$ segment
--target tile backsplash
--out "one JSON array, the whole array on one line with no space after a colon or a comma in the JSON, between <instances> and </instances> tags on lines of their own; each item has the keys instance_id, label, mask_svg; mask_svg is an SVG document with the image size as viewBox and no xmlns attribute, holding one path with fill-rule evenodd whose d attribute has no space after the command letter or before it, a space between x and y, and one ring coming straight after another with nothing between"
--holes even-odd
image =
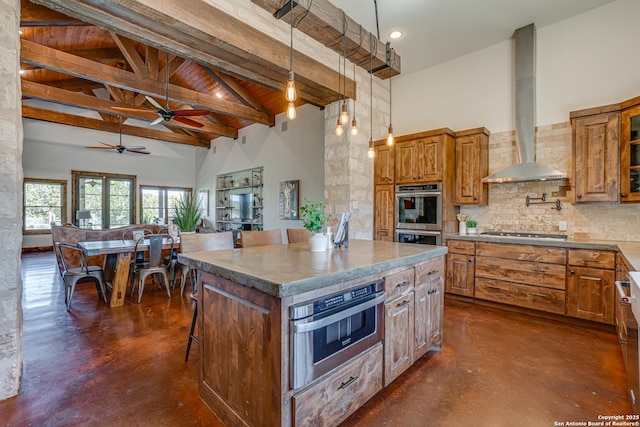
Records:
<instances>
[{"instance_id":1,"label":"tile backsplash","mask_svg":"<svg viewBox=\"0 0 640 427\"><path fill-rule=\"evenodd\" d=\"M616 203L596 203L572 205L571 178L564 180L558 180L489 184L489 204L484 207L462 207L460 211L478 222L480 231L510 231L548 233L566 233L571 238L580 239L584 238L610 240L640 241L640 205L623 205ZM536 161L566 172L570 178L572 173L571 126L569 122L551 125L536 128ZM493 173L506 167L515 162L515 132L510 131L491 135L489 143L489 172ZM526 207L526 197L539 198L546 192L546 202L554 202L559 199L562 206L560 211L551 208L556 204L532 204ZM567 231L559 231L559 221L567 221ZM538 199L531 203L539 203Z\"/></svg>"}]
</instances>

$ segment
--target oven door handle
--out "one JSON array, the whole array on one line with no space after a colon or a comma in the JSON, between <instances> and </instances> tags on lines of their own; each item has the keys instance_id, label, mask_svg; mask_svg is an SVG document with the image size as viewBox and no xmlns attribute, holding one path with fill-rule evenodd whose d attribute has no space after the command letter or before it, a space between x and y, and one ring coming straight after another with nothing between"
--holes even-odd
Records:
<instances>
[{"instance_id":1,"label":"oven door handle","mask_svg":"<svg viewBox=\"0 0 640 427\"><path fill-rule=\"evenodd\" d=\"M344 310L324 318L309 322L303 323L305 321L293 321L293 333L303 333L316 330L349 317L357 313L365 310L384 302L385 298L385 294L383 292L380 296Z\"/></svg>"},{"instance_id":2,"label":"oven door handle","mask_svg":"<svg viewBox=\"0 0 640 427\"><path fill-rule=\"evenodd\" d=\"M632 299L632 297L626 294L625 290L624 292L622 281L615 281L614 283L616 288L619 295L619 304L623 306L625 305L629 305Z\"/></svg>"},{"instance_id":3,"label":"oven door handle","mask_svg":"<svg viewBox=\"0 0 640 427\"><path fill-rule=\"evenodd\" d=\"M398 199L402 197L413 197L434 196L441 196L443 192L439 191L430 191L428 192L397 192L396 195L396 199Z\"/></svg>"}]
</instances>

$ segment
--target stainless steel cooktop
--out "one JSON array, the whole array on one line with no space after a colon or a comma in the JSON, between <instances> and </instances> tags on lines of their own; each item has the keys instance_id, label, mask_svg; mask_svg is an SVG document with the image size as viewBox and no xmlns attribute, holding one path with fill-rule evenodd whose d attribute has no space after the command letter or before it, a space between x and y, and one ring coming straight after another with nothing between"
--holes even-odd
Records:
<instances>
[{"instance_id":1,"label":"stainless steel cooktop","mask_svg":"<svg viewBox=\"0 0 640 427\"><path fill-rule=\"evenodd\" d=\"M505 232L491 231L481 233L481 235L491 236L510 237L526 238L541 239L553 239L566 240L568 235L560 234L551 234L539 233L517 232Z\"/></svg>"}]
</instances>

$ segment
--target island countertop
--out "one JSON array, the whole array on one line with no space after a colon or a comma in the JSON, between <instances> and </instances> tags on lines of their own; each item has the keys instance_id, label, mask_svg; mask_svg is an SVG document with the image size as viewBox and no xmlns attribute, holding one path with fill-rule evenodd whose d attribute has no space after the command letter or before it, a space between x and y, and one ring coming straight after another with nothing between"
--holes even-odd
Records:
<instances>
[{"instance_id":1,"label":"island countertop","mask_svg":"<svg viewBox=\"0 0 640 427\"><path fill-rule=\"evenodd\" d=\"M423 262L447 254L447 247L437 246L350 239L348 249L335 249L324 252L311 252L307 243L299 243L238 249L179 254L179 262L202 271L219 276L248 287L254 288L272 296L283 298L319 289L340 282L344 282L360 277L377 274L398 268Z\"/></svg>"}]
</instances>

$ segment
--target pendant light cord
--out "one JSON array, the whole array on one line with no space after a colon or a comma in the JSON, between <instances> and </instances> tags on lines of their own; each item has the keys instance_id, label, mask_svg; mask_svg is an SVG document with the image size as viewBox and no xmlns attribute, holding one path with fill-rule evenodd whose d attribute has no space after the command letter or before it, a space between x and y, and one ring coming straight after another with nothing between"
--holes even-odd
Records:
<instances>
[{"instance_id":1,"label":"pendant light cord","mask_svg":"<svg viewBox=\"0 0 640 427\"><path fill-rule=\"evenodd\" d=\"M291 74L293 71L293 0L290 0L290 13L291 17L290 22L290 72Z\"/></svg>"}]
</instances>

